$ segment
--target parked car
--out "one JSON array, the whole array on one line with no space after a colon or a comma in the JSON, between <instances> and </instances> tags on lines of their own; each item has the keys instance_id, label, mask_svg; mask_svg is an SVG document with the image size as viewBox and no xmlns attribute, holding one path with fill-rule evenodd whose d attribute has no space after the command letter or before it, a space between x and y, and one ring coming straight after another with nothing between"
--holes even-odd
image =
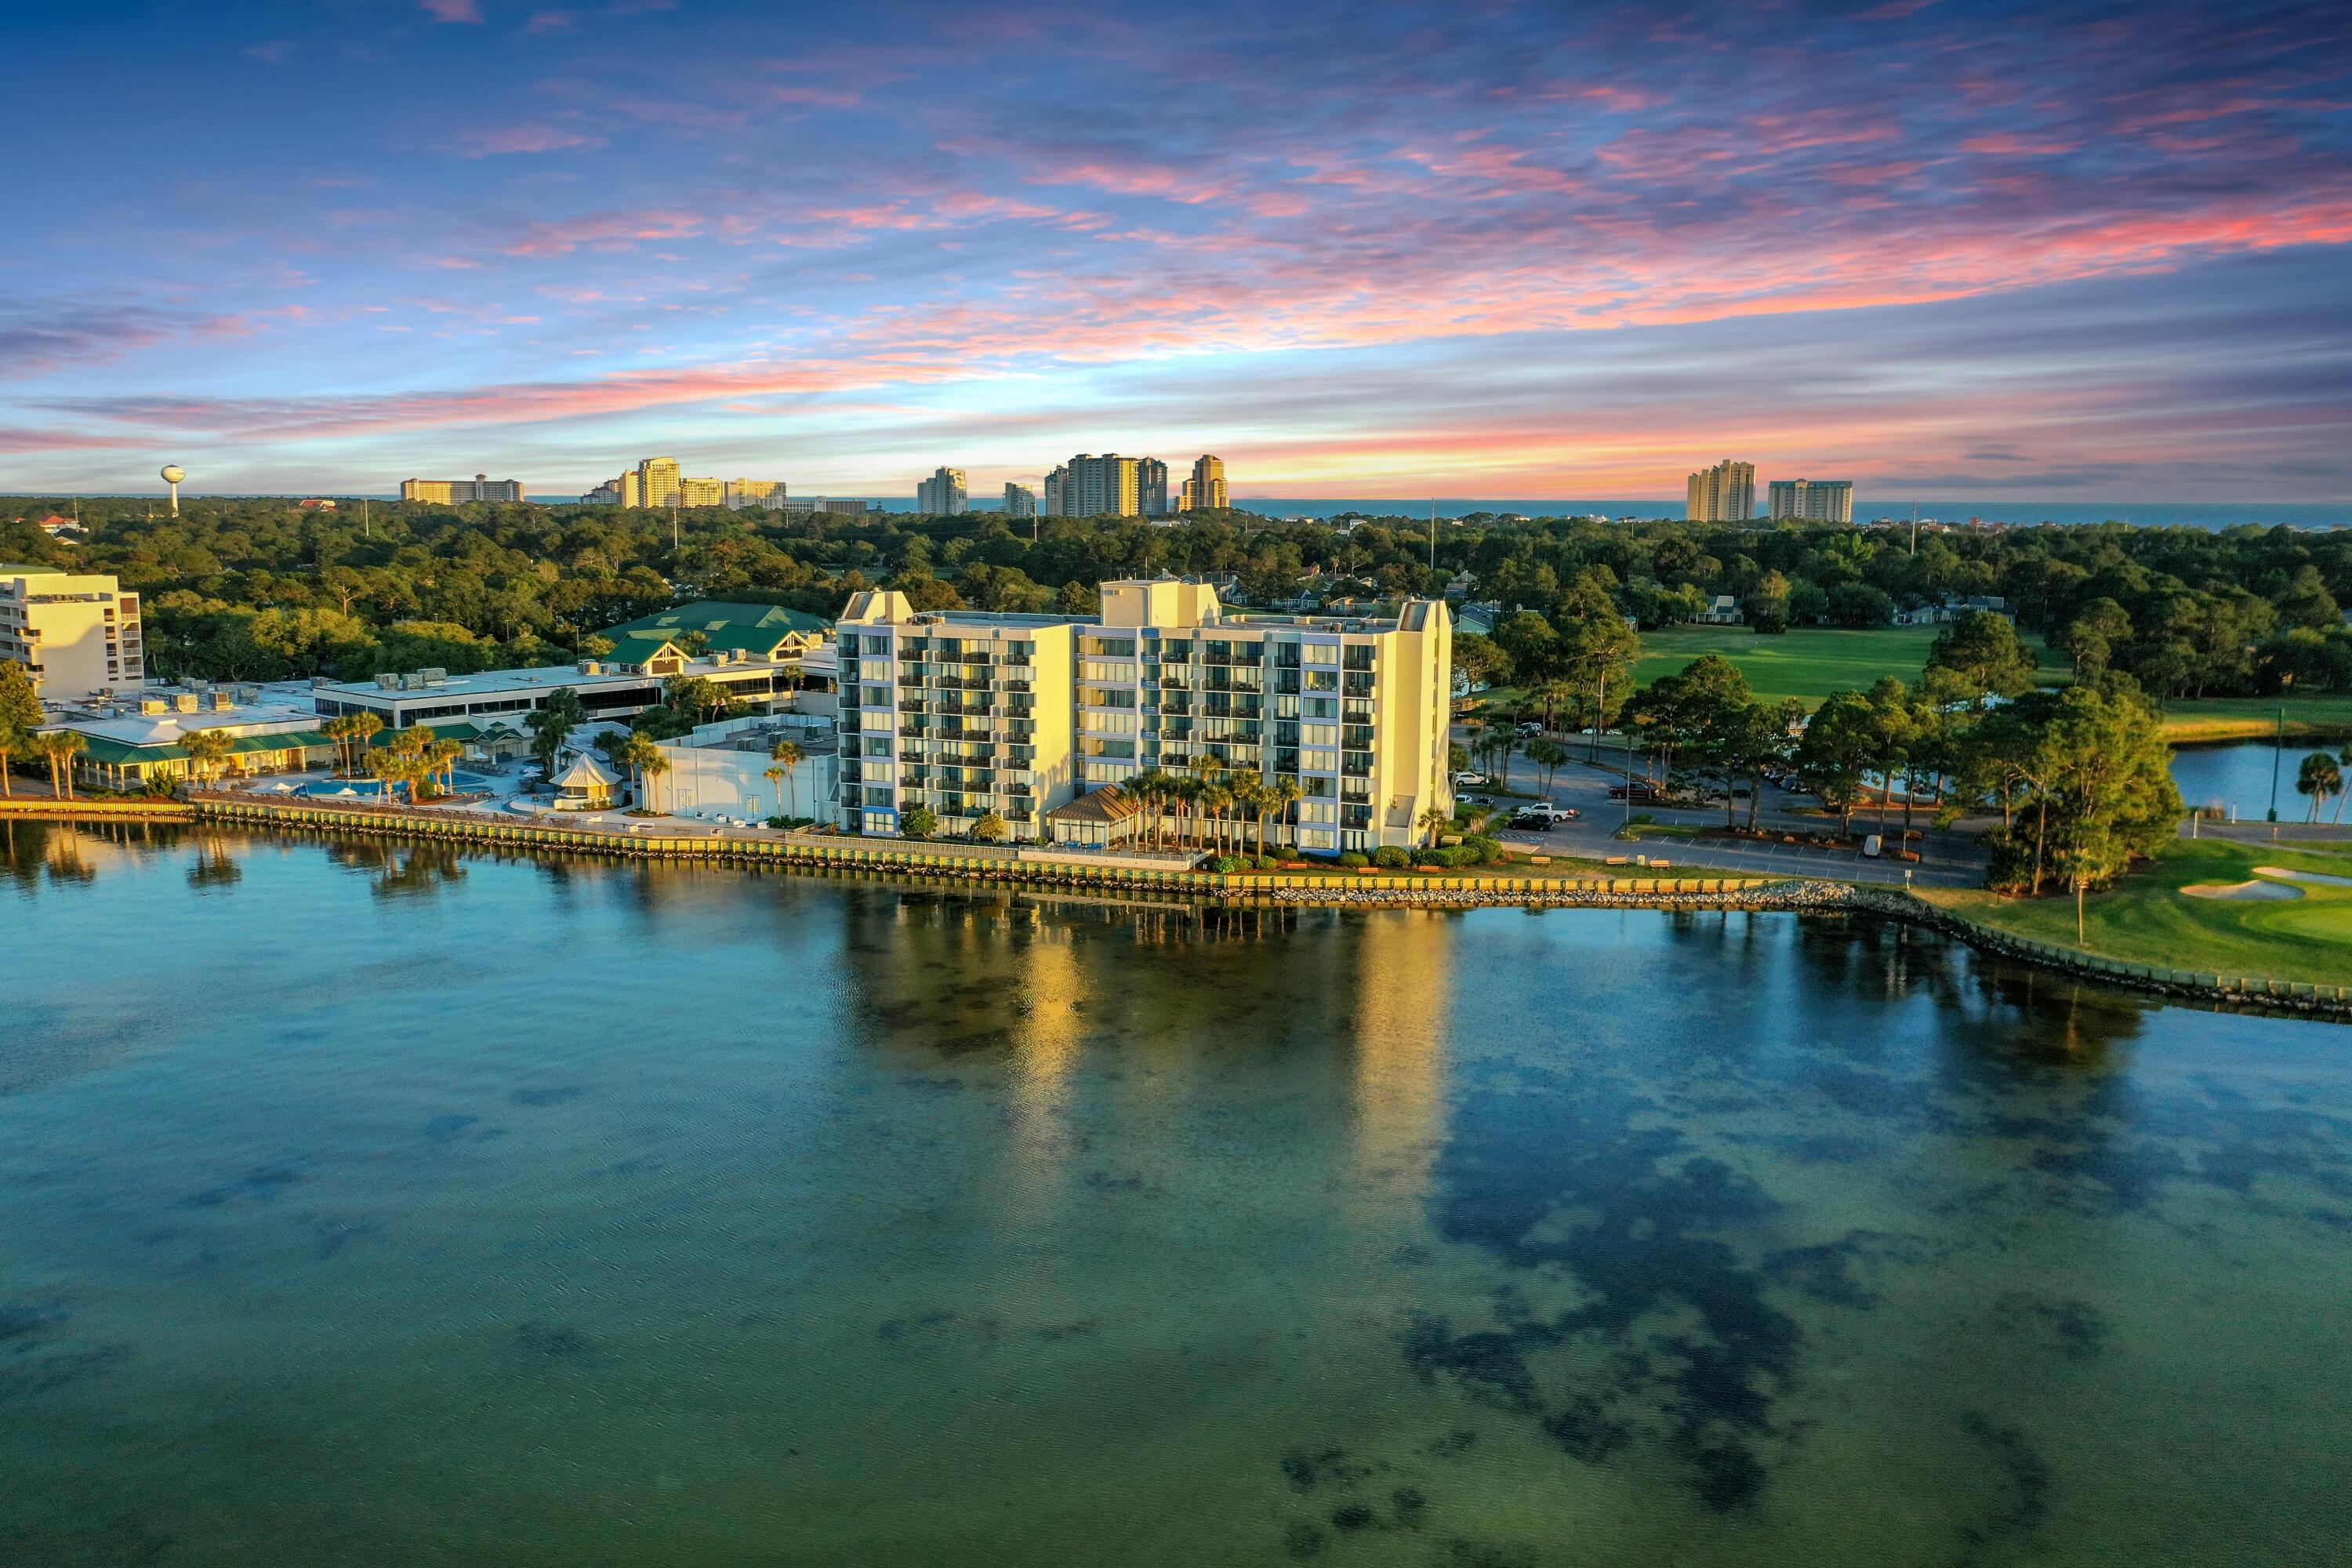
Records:
<instances>
[{"instance_id":1,"label":"parked car","mask_svg":"<svg viewBox=\"0 0 2352 1568\"><path fill-rule=\"evenodd\" d=\"M1509 825L1512 828L1525 831L1548 832L1555 826L1557 819L1549 813L1522 812L1513 815Z\"/></svg>"},{"instance_id":2,"label":"parked car","mask_svg":"<svg viewBox=\"0 0 2352 1568\"><path fill-rule=\"evenodd\" d=\"M1524 737L1538 736L1544 733L1544 728L1540 722L1529 721L1517 725L1517 732Z\"/></svg>"},{"instance_id":3,"label":"parked car","mask_svg":"<svg viewBox=\"0 0 2352 1568\"><path fill-rule=\"evenodd\" d=\"M1465 771L1454 773L1451 782L1455 788L1460 788L1484 786L1490 782L1486 775L1474 772Z\"/></svg>"}]
</instances>

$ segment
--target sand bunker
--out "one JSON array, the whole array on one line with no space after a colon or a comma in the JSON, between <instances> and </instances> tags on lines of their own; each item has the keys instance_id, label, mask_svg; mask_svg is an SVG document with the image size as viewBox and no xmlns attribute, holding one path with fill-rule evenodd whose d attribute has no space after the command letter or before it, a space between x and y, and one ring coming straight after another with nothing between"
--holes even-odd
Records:
<instances>
[{"instance_id":1,"label":"sand bunker","mask_svg":"<svg viewBox=\"0 0 2352 1568\"><path fill-rule=\"evenodd\" d=\"M2326 873L2263 866L2253 868L2260 876L2284 879L2305 882L2352 887L2352 877Z\"/></svg>"},{"instance_id":2,"label":"sand bunker","mask_svg":"<svg viewBox=\"0 0 2352 1568\"><path fill-rule=\"evenodd\" d=\"M2183 887L2180 891L2187 896L2226 900L2275 900L2298 899L2304 896L2301 889L2256 879L2234 884L2201 884Z\"/></svg>"}]
</instances>

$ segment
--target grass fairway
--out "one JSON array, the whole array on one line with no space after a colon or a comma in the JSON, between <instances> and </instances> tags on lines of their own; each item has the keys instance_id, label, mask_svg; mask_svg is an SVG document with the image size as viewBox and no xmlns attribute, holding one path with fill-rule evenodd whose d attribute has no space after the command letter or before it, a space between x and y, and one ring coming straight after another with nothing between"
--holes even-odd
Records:
<instances>
[{"instance_id":1,"label":"grass fairway","mask_svg":"<svg viewBox=\"0 0 2352 1568\"><path fill-rule=\"evenodd\" d=\"M1918 680L1939 627L1911 626L1853 630L1811 627L1762 637L1744 627L1684 626L1645 633L1635 680L1643 686L1679 670L1704 654L1719 653L1739 667L1759 696L1773 701L1790 696L1813 708L1832 690L1865 689L1882 677L1892 675L1912 684ZM2034 651L2043 672L2066 669L2066 662L2051 655L2037 637L2027 636L2023 641Z\"/></svg>"},{"instance_id":2,"label":"grass fairway","mask_svg":"<svg viewBox=\"0 0 2352 1568\"><path fill-rule=\"evenodd\" d=\"M2174 744L2237 740L2268 740L2274 734L2281 708L2284 708L2286 734L2290 737L2338 737L2352 735L2352 695L2321 695L2287 698L2223 698L2200 700L2175 699L2166 702L2166 737Z\"/></svg>"},{"instance_id":3,"label":"grass fairway","mask_svg":"<svg viewBox=\"0 0 2352 1568\"><path fill-rule=\"evenodd\" d=\"M2352 878L2352 841L2318 845L2248 845L2210 839L2173 842L2156 860L2086 902L2084 941L2077 943L2072 899L2013 900L1978 890L1920 889L1922 896L1978 921L2036 940L2085 950L2111 959L2230 974L2331 984L2352 984L2352 887L2255 876L2258 865ZM2233 900L2190 897L2179 889L2189 885L2236 885L2252 879L2299 889L2302 896L2280 900Z\"/></svg>"}]
</instances>

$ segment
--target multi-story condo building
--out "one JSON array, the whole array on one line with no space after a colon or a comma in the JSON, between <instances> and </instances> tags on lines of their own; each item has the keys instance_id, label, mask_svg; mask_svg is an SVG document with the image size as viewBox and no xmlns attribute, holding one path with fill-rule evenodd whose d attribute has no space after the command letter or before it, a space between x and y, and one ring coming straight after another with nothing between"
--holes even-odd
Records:
<instances>
[{"instance_id":1,"label":"multi-story condo building","mask_svg":"<svg viewBox=\"0 0 2352 1568\"><path fill-rule=\"evenodd\" d=\"M1163 517L1169 514L1168 467L1164 462L1151 457L1136 459L1138 508L1140 515L1150 517Z\"/></svg>"},{"instance_id":2,"label":"multi-story condo building","mask_svg":"<svg viewBox=\"0 0 2352 1568\"><path fill-rule=\"evenodd\" d=\"M400 500L443 504L460 504L480 501L520 503L525 499L521 480L491 481L479 473L471 480L436 481L411 479L402 481Z\"/></svg>"},{"instance_id":3,"label":"multi-story condo building","mask_svg":"<svg viewBox=\"0 0 2352 1568\"><path fill-rule=\"evenodd\" d=\"M1047 475L1045 484L1045 515L1072 517L1140 516L1141 498L1139 468L1143 460L1112 454L1096 455L1080 454Z\"/></svg>"},{"instance_id":4,"label":"multi-story condo building","mask_svg":"<svg viewBox=\"0 0 2352 1568\"><path fill-rule=\"evenodd\" d=\"M1442 600L1406 600L1396 617L1297 617L1228 614L1209 584L1160 578L1105 583L1097 618L912 610L904 595L881 590L854 595L837 626L843 769L841 826L870 834L897 834L904 813L927 807L952 832L994 810L1020 838L1040 837L1045 815L1086 791L1117 784L1150 769L1295 782L1299 795L1277 837L1304 849L1331 852L1416 843L1424 809L1451 807L1448 760L1452 626Z\"/></svg>"},{"instance_id":5,"label":"multi-story condo building","mask_svg":"<svg viewBox=\"0 0 2352 1568\"><path fill-rule=\"evenodd\" d=\"M930 478L919 482L916 511L926 517L960 517L970 510L965 470L940 466Z\"/></svg>"},{"instance_id":6,"label":"multi-story condo building","mask_svg":"<svg viewBox=\"0 0 2352 1568\"><path fill-rule=\"evenodd\" d=\"M1694 472L1688 477L1686 515L1689 520L1719 522L1748 522L1755 514L1755 465L1726 459L1712 468Z\"/></svg>"},{"instance_id":7,"label":"multi-story condo building","mask_svg":"<svg viewBox=\"0 0 2352 1568\"><path fill-rule=\"evenodd\" d=\"M730 510L738 510L754 509L772 510L782 510L787 495L786 483L776 480L754 480L738 477L724 483L723 504Z\"/></svg>"},{"instance_id":8,"label":"multi-story condo building","mask_svg":"<svg viewBox=\"0 0 2352 1568\"><path fill-rule=\"evenodd\" d=\"M1769 482L1768 513L1771 521L1821 521L1837 523L1853 522L1853 481L1847 480L1830 481L1800 479Z\"/></svg>"},{"instance_id":9,"label":"multi-story condo building","mask_svg":"<svg viewBox=\"0 0 2352 1568\"><path fill-rule=\"evenodd\" d=\"M722 507L738 510L755 507L769 510L785 510L785 486L782 481L689 477L682 474L677 459L667 456L645 458L634 468L581 496L581 503L615 505L628 508Z\"/></svg>"},{"instance_id":10,"label":"multi-story condo building","mask_svg":"<svg viewBox=\"0 0 2352 1568\"><path fill-rule=\"evenodd\" d=\"M1193 464L1191 477L1181 486L1179 510L1187 512L1203 510L1221 510L1229 507L1229 498L1223 465L1220 458L1202 454Z\"/></svg>"},{"instance_id":11,"label":"multi-story condo building","mask_svg":"<svg viewBox=\"0 0 2352 1568\"><path fill-rule=\"evenodd\" d=\"M1003 501L1003 511L1006 516L1017 518L1035 518L1039 512L1039 499L1036 492L1017 483L1009 482L1004 486Z\"/></svg>"},{"instance_id":12,"label":"multi-story condo building","mask_svg":"<svg viewBox=\"0 0 2352 1568\"><path fill-rule=\"evenodd\" d=\"M70 574L46 567L0 565L0 657L27 665L42 700L52 703L79 700L104 691L137 688L144 684L143 632L138 595L121 592L112 575Z\"/></svg>"}]
</instances>

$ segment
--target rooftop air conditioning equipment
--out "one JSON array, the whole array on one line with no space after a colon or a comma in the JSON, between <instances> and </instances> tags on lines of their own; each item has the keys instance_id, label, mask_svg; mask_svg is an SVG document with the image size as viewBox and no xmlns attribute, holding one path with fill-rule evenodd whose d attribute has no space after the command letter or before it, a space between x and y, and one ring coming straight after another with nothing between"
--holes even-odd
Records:
<instances>
[{"instance_id":1,"label":"rooftop air conditioning equipment","mask_svg":"<svg viewBox=\"0 0 2352 1568\"><path fill-rule=\"evenodd\" d=\"M141 713L147 715L162 715L169 710L171 705L162 697L142 699L139 706Z\"/></svg>"},{"instance_id":2,"label":"rooftop air conditioning equipment","mask_svg":"<svg viewBox=\"0 0 2352 1568\"><path fill-rule=\"evenodd\" d=\"M178 712L192 713L198 711L198 699L196 694L193 691L175 694L173 705Z\"/></svg>"},{"instance_id":3,"label":"rooftop air conditioning equipment","mask_svg":"<svg viewBox=\"0 0 2352 1568\"><path fill-rule=\"evenodd\" d=\"M579 672L590 676L602 674L602 667L599 661L593 659L583 659L578 662Z\"/></svg>"},{"instance_id":4,"label":"rooftop air conditioning equipment","mask_svg":"<svg viewBox=\"0 0 2352 1568\"><path fill-rule=\"evenodd\" d=\"M215 711L225 711L232 710L236 705L236 696L234 692L216 689L211 693L211 707Z\"/></svg>"},{"instance_id":5,"label":"rooftop air conditioning equipment","mask_svg":"<svg viewBox=\"0 0 2352 1568\"><path fill-rule=\"evenodd\" d=\"M401 681L398 676L389 672L378 674L375 679L380 690L395 690L400 689Z\"/></svg>"},{"instance_id":6,"label":"rooftop air conditioning equipment","mask_svg":"<svg viewBox=\"0 0 2352 1568\"><path fill-rule=\"evenodd\" d=\"M445 684L449 673L445 668L425 668L418 672L421 683L427 685Z\"/></svg>"}]
</instances>

